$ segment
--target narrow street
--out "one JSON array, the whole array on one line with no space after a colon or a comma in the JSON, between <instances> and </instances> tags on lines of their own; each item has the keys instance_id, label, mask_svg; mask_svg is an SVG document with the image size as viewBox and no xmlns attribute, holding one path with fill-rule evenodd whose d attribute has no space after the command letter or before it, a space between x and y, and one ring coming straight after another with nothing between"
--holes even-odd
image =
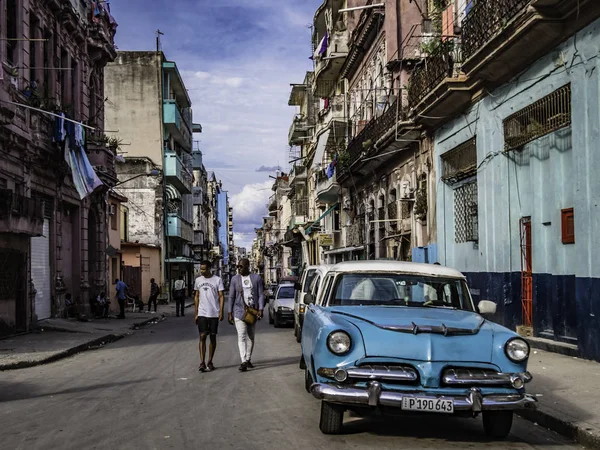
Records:
<instances>
[{"instance_id":1,"label":"narrow street","mask_svg":"<svg viewBox=\"0 0 600 450\"><path fill-rule=\"evenodd\" d=\"M221 324L215 372L198 373L197 333L188 314L183 318L172 317L102 349L88 352L49 365L0 373L0 441L5 449L164 449L228 448L253 449L289 448L365 449L370 448L434 449L469 448L504 449L575 449L580 447L553 433L517 417L508 441L490 442L485 439L479 420L449 419L422 415L392 420L346 418L346 435L325 437L318 429L319 403L303 390L303 373L298 367L299 345L295 343L292 329L275 329L263 321L257 329L257 350L253 358L257 368L246 373L238 372L239 359L234 329L225 322Z\"/></svg>"}]
</instances>

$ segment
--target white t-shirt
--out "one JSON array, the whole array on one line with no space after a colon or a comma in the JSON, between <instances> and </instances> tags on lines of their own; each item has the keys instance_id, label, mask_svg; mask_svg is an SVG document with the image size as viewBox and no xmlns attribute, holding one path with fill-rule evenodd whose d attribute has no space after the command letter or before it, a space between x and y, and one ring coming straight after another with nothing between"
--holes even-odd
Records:
<instances>
[{"instance_id":1,"label":"white t-shirt","mask_svg":"<svg viewBox=\"0 0 600 450\"><path fill-rule=\"evenodd\" d=\"M194 290L199 292L198 316L213 318L219 317L220 310L219 291L224 291L224 286L221 278L215 275L214 275L209 278L202 276L198 277L195 281Z\"/></svg>"},{"instance_id":2,"label":"white t-shirt","mask_svg":"<svg viewBox=\"0 0 600 450\"><path fill-rule=\"evenodd\" d=\"M250 306L254 305L254 301L252 291L252 282L250 276L241 276L244 298L245 302Z\"/></svg>"}]
</instances>

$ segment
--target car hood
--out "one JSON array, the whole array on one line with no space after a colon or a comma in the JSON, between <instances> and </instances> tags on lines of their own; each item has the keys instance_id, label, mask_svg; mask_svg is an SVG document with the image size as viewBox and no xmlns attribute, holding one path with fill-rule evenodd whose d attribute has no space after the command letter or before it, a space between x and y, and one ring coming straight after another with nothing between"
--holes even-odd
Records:
<instances>
[{"instance_id":1,"label":"car hood","mask_svg":"<svg viewBox=\"0 0 600 450\"><path fill-rule=\"evenodd\" d=\"M294 308L294 298L278 298L276 301L276 306L286 307L292 309Z\"/></svg>"},{"instance_id":2,"label":"car hood","mask_svg":"<svg viewBox=\"0 0 600 450\"><path fill-rule=\"evenodd\" d=\"M424 361L491 362L494 338L494 328L480 315L472 312L439 308L395 307L334 307L329 309L333 315L353 323L361 331L367 356L376 357L390 357Z\"/></svg>"}]
</instances>

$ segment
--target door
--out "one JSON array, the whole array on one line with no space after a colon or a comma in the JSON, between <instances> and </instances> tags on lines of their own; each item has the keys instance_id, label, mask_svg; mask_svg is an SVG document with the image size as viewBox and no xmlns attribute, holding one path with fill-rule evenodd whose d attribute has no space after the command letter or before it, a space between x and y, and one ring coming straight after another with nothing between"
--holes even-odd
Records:
<instances>
[{"instance_id":1,"label":"door","mask_svg":"<svg viewBox=\"0 0 600 450\"><path fill-rule=\"evenodd\" d=\"M533 284L532 261L531 232L531 217L525 217L520 220L520 234L521 256L521 283L522 291L521 295L522 309L522 326L533 327Z\"/></svg>"},{"instance_id":2,"label":"door","mask_svg":"<svg viewBox=\"0 0 600 450\"><path fill-rule=\"evenodd\" d=\"M31 238L31 277L36 290L35 305L35 312L38 320L46 319L51 317L51 282L50 259L50 223L49 219L44 219L43 232L43 236Z\"/></svg>"},{"instance_id":3,"label":"door","mask_svg":"<svg viewBox=\"0 0 600 450\"><path fill-rule=\"evenodd\" d=\"M8 326L0 330L0 334L8 335L14 332L21 332L26 331L27 327L26 279L26 265L27 261L25 253L10 249L0 249L0 319Z\"/></svg>"},{"instance_id":4,"label":"door","mask_svg":"<svg viewBox=\"0 0 600 450\"><path fill-rule=\"evenodd\" d=\"M137 294L141 297L141 267L125 266L123 268L123 281L127 284L128 288L129 295L133 296ZM116 291L111 294L116 296Z\"/></svg>"}]
</instances>

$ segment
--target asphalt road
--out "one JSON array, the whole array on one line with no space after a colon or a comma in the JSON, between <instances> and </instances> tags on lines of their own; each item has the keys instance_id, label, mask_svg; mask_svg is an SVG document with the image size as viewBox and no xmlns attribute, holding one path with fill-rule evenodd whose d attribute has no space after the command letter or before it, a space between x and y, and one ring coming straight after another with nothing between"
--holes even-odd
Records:
<instances>
[{"instance_id":1,"label":"asphalt road","mask_svg":"<svg viewBox=\"0 0 600 450\"><path fill-rule=\"evenodd\" d=\"M484 437L480 419L455 419L421 415L392 420L346 418L346 435L325 437L318 429L319 403L303 390L303 372L298 369L299 345L295 343L291 329L275 329L263 319L257 331L257 348L253 358L256 368L245 373L238 372L239 359L233 327L225 322L221 324L214 372L198 373L197 332L189 315L182 318L172 317L102 349L88 352L46 366L0 373L0 449L194 449L201 448L226 449L368 449L376 447L382 449L575 449L580 447L547 430L521 419L516 419L512 434L506 441L490 442Z\"/></svg>"}]
</instances>

